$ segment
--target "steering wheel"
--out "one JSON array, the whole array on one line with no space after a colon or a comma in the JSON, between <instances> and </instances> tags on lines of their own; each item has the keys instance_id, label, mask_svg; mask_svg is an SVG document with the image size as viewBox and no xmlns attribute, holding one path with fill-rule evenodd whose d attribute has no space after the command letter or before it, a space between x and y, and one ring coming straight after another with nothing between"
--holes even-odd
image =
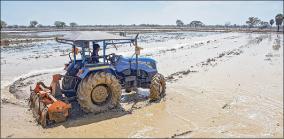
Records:
<instances>
[{"instance_id":1,"label":"steering wheel","mask_svg":"<svg viewBox=\"0 0 284 139\"><path fill-rule=\"evenodd\" d=\"M116 56L115 53L112 53L106 56L106 60L110 62L112 64L114 64L116 62L115 59Z\"/></svg>"}]
</instances>

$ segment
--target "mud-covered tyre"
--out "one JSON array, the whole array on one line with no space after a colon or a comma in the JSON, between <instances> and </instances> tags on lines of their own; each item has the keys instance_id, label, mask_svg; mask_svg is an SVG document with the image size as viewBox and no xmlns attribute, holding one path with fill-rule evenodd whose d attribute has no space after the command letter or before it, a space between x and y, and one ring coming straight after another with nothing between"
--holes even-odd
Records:
<instances>
[{"instance_id":1,"label":"mud-covered tyre","mask_svg":"<svg viewBox=\"0 0 284 139\"><path fill-rule=\"evenodd\" d=\"M118 79L116 79L116 77L109 73L101 72L99 72L95 74L91 74L86 78L81 81L78 87L77 92L78 102L83 110L86 112L98 113L101 112L111 109L119 105L120 101L121 93L121 86Z\"/></svg>"},{"instance_id":2,"label":"mud-covered tyre","mask_svg":"<svg viewBox=\"0 0 284 139\"><path fill-rule=\"evenodd\" d=\"M149 95L150 100L158 100L165 95L166 84L164 76L161 74L158 73L154 75L151 81L150 88L150 97Z\"/></svg>"}]
</instances>

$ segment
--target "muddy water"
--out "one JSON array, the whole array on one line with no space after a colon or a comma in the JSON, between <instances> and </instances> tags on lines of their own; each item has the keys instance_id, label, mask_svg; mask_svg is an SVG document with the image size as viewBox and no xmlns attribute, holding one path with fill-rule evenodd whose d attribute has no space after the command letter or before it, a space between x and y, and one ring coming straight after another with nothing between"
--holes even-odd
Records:
<instances>
[{"instance_id":1,"label":"muddy water","mask_svg":"<svg viewBox=\"0 0 284 139\"><path fill-rule=\"evenodd\" d=\"M163 74L168 77L172 75L172 79L167 81L167 96L158 103L149 103L147 99L148 94L147 90L140 90L138 94L123 94L121 108L104 113L96 115L91 114L72 117L64 123L57 124L50 128L44 129L36 125L24 102L21 105L10 103L1 106L1 137L113 137L283 137L283 56L283 35L277 37L277 34L263 34L223 33L221 34L213 34L201 36L193 36L182 39L171 39L163 41L151 41L147 43L141 43L141 46L145 48L142 52L144 56L149 55L158 61L159 71ZM23 84L37 80L45 80L53 71L44 71L48 73L22 80ZM124 47L120 53L131 55L130 51L132 47ZM25 92L26 87L19 87L19 91ZM47 64L55 65L50 60ZM184 72L189 70L197 72ZM58 69L62 63L58 63ZM115 51L115 49L110 49L110 51ZM9 74L8 69L5 74Z\"/></svg>"}]
</instances>

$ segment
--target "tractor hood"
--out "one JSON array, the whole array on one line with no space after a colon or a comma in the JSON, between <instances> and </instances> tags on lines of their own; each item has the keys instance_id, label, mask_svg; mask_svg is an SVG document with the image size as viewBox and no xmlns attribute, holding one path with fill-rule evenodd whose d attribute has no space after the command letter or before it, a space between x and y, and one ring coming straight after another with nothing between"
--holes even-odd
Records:
<instances>
[{"instance_id":1,"label":"tractor hood","mask_svg":"<svg viewBox=\"0 0 284 139\"><path fill-rule=\"evenodd\" d=\"M153 59L144 57L140 57L139 59L138 57L138 61L148 62L152 62L155 63L157 62ZM136 59L137 58L132 58L132 62L133 60L135 63ZM125 59L127 59L129 61L131 58L126 57Z\"/></svg>"},{"instance_id":2,"label":"tractor hood","mask_svg":"<svg viewBox=\"0 0 284 139\"><path fill-rule=\"evenodd\" d=\"M156 61L154 59L143 57L139 58L138 59L138 68L141 70L143 70L147 72L155 72L157 71L156 66ZM116 68L118 72L121 72L127 69L129 69L130 65L130 59L131 61L131 70L136 70L136 58L132 58L132 59L128 57L123 57L121 56L117 63Z\"/></svg>"}]
</instances>

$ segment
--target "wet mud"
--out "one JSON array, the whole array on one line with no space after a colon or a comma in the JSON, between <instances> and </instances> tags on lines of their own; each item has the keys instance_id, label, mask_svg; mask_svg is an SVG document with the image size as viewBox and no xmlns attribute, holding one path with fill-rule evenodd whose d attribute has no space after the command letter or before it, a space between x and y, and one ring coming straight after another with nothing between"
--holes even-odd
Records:
<instances>
[{"instance_id":1,"label":"wet mud","mask_svg":"<svg viewBox=\"0 0 284 139\"><path fill-rule=\"evenodd\" d=\"M5 111L3 122L7 123L18 115L12 113L17 110L22 116L18 121L18 126L22 131L18 132L14 123L10 127L1 124L3 131L0 137L123 137L164 137L168 138L191 137L279 137L284 135L280 131L283 126L279 120L283 114L280 104L284 102L280 99L282 86L277 77L283 73L279 72L279 68L283 62L279 61L283 58L281 37L269 34L234 34L201 35L190 37L190 35L176 33L178 34L150 34L140 37L141 46L145 45L149 50L141 54L158 60L159 72L165 75L167 82L167 94L161 101L153 102L148 101L149 90L139 89L138 93L133 92L129 93L123 92L120 106L109 111L98 114L88 114L83 112L76 101L71 102L73 108L67 121L60 123L51 123L46 130L37 125L28 109L27 102L30 86L41 80L48 85L51 81L51 75L55 72L42 72L19 78L13 81L7 87L1 85L1 89L13 95L18 102L13 99L1 97L1 111ZM66 62L70 48L56 45L52 42L48 47L45 44L32 46L1 48L5 54L1 60L1 65L18 67L9 60L12 54L17 53L17 50L23 50L28 52L28 56L19 56L15 59L28 62L17 65L28 67L30 62L51 64L50 67L54 66L59 67ZM270 62L266 67L273 66L273 74L266 76L266 71L259 68L257 72L249 68L238 71L234 70L242 67L242 63L246 58L253 64L263 64ZM261 88L252 88L253 83L247 83L234 74L226 73L231 71L241 75L253 74L247 77L250 82L255 82L273 90L268 92L278 92L275 94L255 94L263 92ZM264 84L260 81L259 77L268 78L272 83ZM2 74L9 76L13 73L6 68ZM130 47L122 48L122 53L127 55ZM239 83L225 81L225 77L231 80L244 81ZM57 65L53 63L54 59L59 59L63 61ZM43 51L37 50L39 46L50 48ZM270 113L264 111L271 107L275 110ZM28 134L29 130L35 130L35 135ZM228 86L221 85L217 82L222 82ZM259 109L258 114L252 109ZM27 72L34 67L26 68ZM250 117L255 123L249 122ZM155 48L151 44L160 46ZM268 124L270 120L274 126ZM112 47L109 51L115 51ZM268 114L275 114L269 117ZM102 129L109 129L108 132ZM209 74L211 78L206 78ZM210 105L211 109L206 106Z\"/></svg>"}]
</instances>

